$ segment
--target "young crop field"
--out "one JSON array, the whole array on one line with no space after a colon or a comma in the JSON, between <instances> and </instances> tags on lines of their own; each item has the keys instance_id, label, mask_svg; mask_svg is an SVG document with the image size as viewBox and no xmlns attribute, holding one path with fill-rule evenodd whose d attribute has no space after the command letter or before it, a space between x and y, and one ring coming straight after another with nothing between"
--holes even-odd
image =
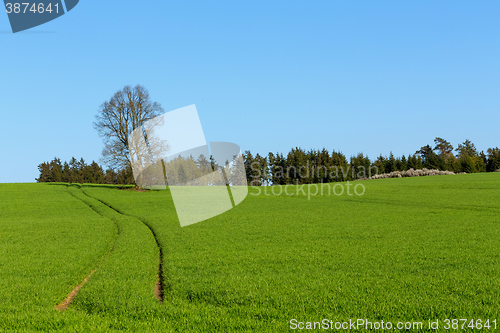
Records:
<instances>
[{"instance_id":1,"label":"young crop field","mask_svg":"<svg viewBox=\"0 0 500 333\"><path fill-rule=\"evenodd\" d=\"M253 187L244 201L230 211L205 221L181 228L168 190L142 192L108 186L27 184L0 184L0 331L137 332L291 332L291 322L319 322L326 318L336 323L362 318L376 322L423 322L459 318L496 320L500 329L500 183L500 173L491 173L358 181L366 187L364 195L335 195L327 192L311 195L306 184L301 191L290 185L287 192Z\"/></svg>"}]
</instances>

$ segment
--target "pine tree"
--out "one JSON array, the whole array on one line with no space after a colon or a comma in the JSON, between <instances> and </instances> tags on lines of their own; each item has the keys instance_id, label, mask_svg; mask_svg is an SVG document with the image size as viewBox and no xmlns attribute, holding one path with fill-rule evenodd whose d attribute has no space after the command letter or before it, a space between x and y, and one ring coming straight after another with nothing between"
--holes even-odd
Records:
<instances>
[{"instance_id":1,"label":"pine tree","mask_svg":"<svg viewBox=\"0 0 500 333\"><path fill-rule=\"evenodd\" d=\"M213 172L210 163L207 159L203 154L200 154L197 160L196 161L197 167L199 168L200 172L202 175L206 175L212 172Z\"/></svg>"},{"instance_id":2,"label":"pine tree","mask_svg":"<svg viewBox=\"0 0 500 333\"><path fill-rule=\"evenodd\" d=\"M387 163L386 162L386 158L381 155L377 158L377 159L373 164L376 169L377 174L382 174L386 173L386 169L385 168Z\"/></svg>"},{"instance_id":3,"label":"pine tree","mask_svg":"<svg viewBox=\"0 0 500 333\"><path fill-rule=\"evenodd\" d=\"M269 177L268 165L267 158L262 156L257 153L254 159L254 161L258 163L259 164L254 166L258 167L257 175L256 173L255 177L260 179L258 179L260 185L268 184L270 182Z\"/></svg>"},{"instance_id":4,"label":"pine tree","mask_svg":"<svg viewBox=\"0 0 500 333\"><path fill-rule=\"evenodd\" d=\"M241 155L240 156L239 154L234 156L229 171L228 180L230 185L233 186L245 186L247 185L245 168L244 166L244 162Z\"/></svg>"},{"instance_id":5,"label":"pine tree","mask_svg":"<svg viewBox=\"0 0 500 333\"><path fill-rule=\"evenodd\" d=\"M62 169L61 160L56 157L51 161L50 166L50 172L49 181L52 182L62 182Z\"/></svg>"},{"instance_id":6,"label":"pine tree","mask_svg":"<svg viewBox=\"0 0 500 333\"><path fill-rule=\"evenodd\" d=\"M70 168L68 162L65 161L62 168L62 180L63 182L68 183L70 182L71 174Z\"/></svg>"},{"instance_id":7,"label":"pine tree","mask_svg":"<svg viewBox=\"0 0 500 333\"><path fill-rule=\"evenodd\" d=\"M40 174L38 178L34 179L38 182L48 182L49 180L50 171L50 167L49 163L45 162L42 163L38 165L38 169Z\"/></svg>"},{"instance_id":8,"label":"pine tree","mask_svg":"<svg viewBox=\"0 0 500 333\"><path fill-rule=\"evenodd\" d=\"M316 171L316 182L321 183L327 183L330 181L329 178L329 171L331 167L331 164L330 155L327 149L323 148L321 152L318 152L318 166L316 167L320 168Z\"/></svg>"},{"instance_id":9,"label":"pine tree","mask_svg":"<svg viewBox=\"0 0 500 333\"><path fill-rule=\"evenodd\" d=\"M88 181L89 183L102 184L104 183L104 173L102 167L98 165L95 161L91 161L93 162L87 167L88 172L87 173Z\"/></svg>"},{"instance_id":10,"label":"pine tree","mask_svg":"<svg viewBox=\"0 0 500 333\"><path fill-rule=\"evenodd\" d=\"M108 168L105 173L104 180L105 183L108 184L117 184L117 174L112 168Z\"/></svg>"},{"instance_id":11,"label":"pine tree","mask_svg":"<svg viewBox=\"0 0 500 333\"><path fill-rule=\"evenodd\" d=\"M392 152L390 152L390 154L389 158L386 159L384 165L385 173L389 173L397 170L396 165L396 160Z\"/></svg>"},{"instance_id":12,"label":"pine tree","mask_svg":"<svg viewBox=\"0 0 500 333\"><path fill-rule=\"evenodd\" d=\"M352 173L350 167L344 154L340 152L332 151L331 158L331 164L330 179L337 182L344 181L350 179Z\"/></svg>"},{"instance_id":13,"label":"pine tree","mask_svg":"<svg viewBox=\"0 0 500 333\"><path fill-rule=\"evenodd\" d=\"M489 172L494 172L500 170L500 149L498 148L491 148L487 150L488 155L487 168L488 173Z\"/></svg>"},{"instance_id":14,"label":"pine tree","mask_svg":"<svg viewBox=\"0 0 500 333\"><path fill-rule=\"evenodd\" d=\"M480 172L486 169L483 160L479 155L475 146L470 140L466 139L462 144L459 144L456 150L458 152L457 156L460 162L461 166L462 172L471 173Z\"/></svg>"},{"instance_id":15,"label":"pine tree","mask_svg":"<svg viewBox=\"0 0 500 333\"><path fill-rule=\"evenodd\" d=\"M124 185L135 184L135 181L132 168L131 167L127 167L119 170L117 174L117 184Z\"/></svg>"},{"instance_id":16,"label":"pine tree","mask_svg":"<svg viewBox=\"0 0 500 333\"><path fill-rule=\"evenodd\" d=\"M445 161L446 162L447 162L453 151L453 147L450 142L447 141L437 136L434 140L436 146L435 146L433 150L439 152L439 156L442 156Z\"/></svg>"},{"instance_id":17,"label":"pine tree","mask_svg":"<svg viewBox=\"0 0 500 333\"><path fill-rule=\"evenodd\" d=\"M407 171L409 169L408 166L408 162L405 156L406 155L402 155L401 162L401 170L399 171Z\"/></svg>"},{"instance_id":18,"label":"pine tree","mask_svg":"<svg viewBox=\"0 0 500 333\"><path fill-rule=\"evenodd\" d=\"M422 166L429 169L438 169L439 167L439 159L437 155L435 154L433 148L429 145L427 145L422 147L415 153L419 155L419 156L422 162Z\"/></svg>"},{"instance_id":19,"label":"pine tree","mask_svg":"<svg viewBox=\"0 0 500 333\"><path fill-rule=\"evenodd\" d=\"M351 157L351 169L354 171L355 179L366 178L370 177L370 172L371 162L368 157L363 155L363 153L359 153L356 157Z\"/></svg>"}]
</instances>

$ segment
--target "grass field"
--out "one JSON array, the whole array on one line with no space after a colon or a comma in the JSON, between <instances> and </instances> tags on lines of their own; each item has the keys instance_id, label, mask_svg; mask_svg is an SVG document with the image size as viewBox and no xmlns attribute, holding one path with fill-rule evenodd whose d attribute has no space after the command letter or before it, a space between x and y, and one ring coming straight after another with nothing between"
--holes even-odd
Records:
<instances>
[{"instance_id":1,"label":"grass field","mask_svg":"<svg viewBox=\"0 0 500 333\"><path fill-rule=\"evenodd\" d=\"M76 186L37 184L0 184L0 331L92 331L273 332L290 331L290 319L311 323L327 318L335 322L361 318L397 322L439 320L458 318L497 320L500 324L500 173L493 173L363 181L367 191L364 196L306 195L257 195L257 189L251 188L248 198L232 210L203 222L181 228L168 190L140 192L101 186ZM94 270L91 276L64 312L55 309Z\"/></svg>"}]
</instances>

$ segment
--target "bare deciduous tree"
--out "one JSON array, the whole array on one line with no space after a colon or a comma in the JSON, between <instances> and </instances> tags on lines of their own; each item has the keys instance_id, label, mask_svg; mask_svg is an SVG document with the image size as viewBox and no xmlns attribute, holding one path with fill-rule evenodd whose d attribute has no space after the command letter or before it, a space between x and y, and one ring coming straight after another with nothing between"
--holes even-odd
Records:
<instances>
[{"instance_id":1,"label":"bare deciduous tree","mask_svg":"<svg viewBox=\"0 0 500 333\"><path fill-rule=\"evenodd\" d=\"M105 145L102 154L102 162L113 168L127 168L131 166L129 146L129 137L134 129L139 128L144 125L147 121L153 119L164 112L160 104L151 101L148 90L140 84L134 87L126 86L121 90L117 91L110 100L105 102L101 105L95 121L94 126L103 140ZM156 149L160 149L161 145L157 145Z\"/></svg>"}]
</instances>

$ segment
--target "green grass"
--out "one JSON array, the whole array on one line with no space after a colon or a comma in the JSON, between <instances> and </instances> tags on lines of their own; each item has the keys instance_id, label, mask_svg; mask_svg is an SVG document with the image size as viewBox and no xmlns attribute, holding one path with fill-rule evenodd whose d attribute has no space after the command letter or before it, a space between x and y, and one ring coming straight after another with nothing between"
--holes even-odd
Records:
<instances>
[{"instance_id":1,"label":"green grass","mask_svg":"<svg viewBox=\"0 0 500 333\"><path fill-rule=\"evenodd\" d=\"M113 224L95 213L88 207L68 194L65 186L58 186L22 184L0 184L0 330L5 329L18 330L57 327L58 323L57 313L54 306L62 302L66 297L98 264L109 251L116 232Z\"/></svg>"},{"instance_id":2,"label":"green grass","mask_svg":"<svg viewBox=\"0 0 500 333\"><path fill-rule=\"evenodd\" d=\"M134 218L120 214L95 199L88 197L77 187L68 188L71 194L88 205L97 213L115 223L118 231L117 238L110 253L75 299L74 307L79 310L83 310L90 314L94 313L117 316L127 313L132 313L139 317L146 308L157 303L154 296L155 284L158 279L159 251L153 235L147 226Z\"/></svg>"},{"instance_id":3,"label":"green grass","mask_svg":"<svg viewBox=\"0 0 500 333\"><path fill-rule=\"evenodd\" d=\"M500 319L500 174L461 175L363 181L366 191L364 196L307 195L297 194L295 186L287 189L295 195L256 195L259 189L252 188L246 200L232 210L203 222L180 228L169 191L125 191L111 187L27 185L0 185L1 211L0 250L20 255L0 258L0 330L16 329L24 325L31 330L56 328L62 331L180 331L184 332L231 331L266 332L289 331L290 320L317 321L327 318L336 321L364 318L374 321L422 321L451 318ZM95 267L97 262L99 268L80 292L68 310L62 314L53 307ZM164 303L154 298L153 289L157 277L159 249L157 243L163 252ZM38 249L40 262L35 261L30 247L4 241L6 234L19 240L46 237ZM26 280L19 267L24 267L48 285L32 300L35 280ZM27 203L31 210L45 211L46 216L27 211L24 219L17 217ZM64 227L80 228L80 232L67 240ZM29 315L35 307L44 314L35 319ZM11 285L24 285L25 290L16 294ZM54 250L71 246L71 254ZM34 225L43 227L43 231L33 232ZM25 297L25 303L16 302L18 296ZM8 277L3 272L5 267L10 269ZM77 262L66 262L76 256ZM60 276L63 269L67 280Z\"/></svg>"}]
</instances>

